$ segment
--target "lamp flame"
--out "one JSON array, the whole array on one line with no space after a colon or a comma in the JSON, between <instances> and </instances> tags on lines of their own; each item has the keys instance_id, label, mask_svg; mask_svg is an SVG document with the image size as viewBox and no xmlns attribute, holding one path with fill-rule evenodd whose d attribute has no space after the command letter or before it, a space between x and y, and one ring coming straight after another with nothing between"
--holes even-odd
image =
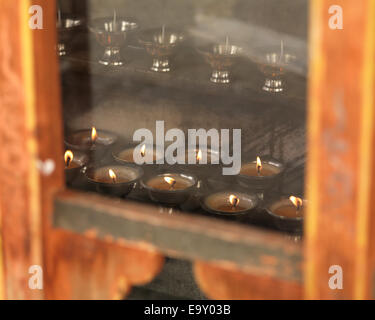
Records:
<instances>
[{"instance_id":1,"label":"lamp flame","mask_svg":"<svg viewBox=\"0 0 375 320\"><path fill-rule=\"evenodd\" d=\"M233 208L236 208L238 205L240 201L240 200L237 196L233 195L230 195L229 197L229 201Z\"/></svg>"},{"instance_id":2,"label":"lamp flame","mask_svg":"<svg viewBox=\"0 0 375 320\"><path fill-rule=\"evenodd\" d=\"M109 169L108 172L109 176L113 181L113 183L116 183L116 179L117 179L115 172L111 169Z\"/></svg>"},{"instance_id":3,"label":"lamp flame","mask_svg":"<svg viewBox=\"0 0 375 320\"><path fill-rule=\"evenodd\" d=\"M146 146L147 145L142 145L141 150L141 156L144 157L145 156Z\"/></svg>"},{"instance_id":4,"label":"lamp flame","mask_svg":"<svg viewBox=\"0 0 375 320\"><path fill-rule=\"evenodd\" d=\"M289 199L297 209L298 212L302 207L303 203L303 200L300 198L294 196L290 196Z\"/></svg>"},{"instance_id":5,"label":"lamp flame","mask_svg":"<svg viewBox=\"0 0 375 320\"><path fill-rule=\"evenodd\" d=\"M256 164L257 173L260 174L262 169L262 163L259 157L257 157Z\"/></svg>"},{"instance_id":6,"label":"lamp flame","mask_svg":"<svg viewBox=\"0 0 375 320\"><path fill-rule=\"evenodd\" d=\"M69 166L74 157L73 152L71 150L67 150L64 155L64 159L65 161L66 167L70 167Z\"/></svg>"},{"instance_id":7,"label":"lamp flame","mask_svg":"<svg viewBox=\"0 0 375 320\"><path fill-rule=\"evenodd\" d=\"M97 132L95 127L92 127L91 134L91 139L94 144L95 142L96 141L98 137Z\"/></svg>"},{"instance_id":8,"label":"lamp flame","mask_svg":"<svg viewBox=\"0 0 375 320\"><path fill-rule=\"evenodd\" d=\"M202 152L199 148L196 158L197 162L199 162L202 158Z\"/></svg>"},{"instance_id":9,"label":"lamp flame","mask_svg":"<svg viewBox=\"0 0 375 320\"><path fill-rule=\"evenodd\" d=\"M168 183L169 184L171 189L173 188L176 183L176 180L170 177L164 177L164 181Z\"/></svg>"}]
</instances>

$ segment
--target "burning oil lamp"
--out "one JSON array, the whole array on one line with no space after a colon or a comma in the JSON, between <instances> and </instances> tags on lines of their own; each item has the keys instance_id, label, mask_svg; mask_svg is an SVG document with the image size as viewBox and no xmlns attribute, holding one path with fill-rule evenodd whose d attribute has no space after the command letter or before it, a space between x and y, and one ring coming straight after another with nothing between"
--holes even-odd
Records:
<instances>
[{"instance_id":1,"label":"burning oil lamp","mask_svg":"<svg viewBox=\"0 0 375 320\"><path fill-rule=\"evenodd\" d=\"M95 186L97 191L101 193L117 196L121 196L123 197L129 194L134 188L139 180L143 175L143 170L139 167L128 165L106 165L108 166L96 167L92 167L87 169L86 174L87 180Z\"/></svg>"},{"instance_id":2,"label":"burning oil lamp","mask_svg":"<svg viewBox=\"0 0 375 320\"><path fill-rule=\"evenodd\" d=\"M207 211L211 213L222 215L231 216L243 215L249 213L258 206L258 197L254 194L249 194L241 192L227 191L222 191L211 194L207 196L202 199L202 207Z\"/></svg>"},{"instance_id":3,"label":"burning oil lamp","mask_svg":"<svg viewBox=\"0 0 375 320\"><path fill-rule=\"evenodd\" d=\"M167 29L164 24L161 28L157 29L147 30L141 33L139 37L139 42L144 46L147 51L153 58L153 63L150 70L157 72L168 72L171 70L170 65L170 58L175 52L178 45L182 42L184 38L183 34L180 31L170 28Z\"/></svg>"},{"instance_id":4,"label":"burning oil lamp","mask_svg":"<svg viewBox=\"0 0 375 320\"><path fill-rule=\"evenodd\" d=\"M278 186L281 179L282 174L284 170L284 165L280 162L274 159L268 158L261 160L262 159L258 156L256 160L242 165L239 175L237 175L237 180L239 184L258 194L258 195L262 200L264 196L264 192L274 187Z\"/></svg>"},{"instance_id":5,"label":"burning oil lamp","mask_svg":"<svg viewBox=\"0 0 375 320\"><path fill-rule=\"evenodd\" d=\"M301 233L302 231L303 217L304 219L305 212L307 205L307 201L295 196L291 196L288 198L283 198L269 206L266 210L274 219L276 225L280 230L291 233Z\"/></svg>"},{"instance_id":6,"label":"burning oil lamp","mask_svg":"<svg viewBox=\"0 0 375 320\"><path fill-rule=\"evenodd\" d=\"M150 197L153 201L162 203L166 205L172 206L176 206L181 204L188 200L196 188L198 180L195 176L182 173L165 173L161 174L155 175L147 179L141 181L141 185L147 190Z\"/></svg>"},{"instance_id":7,"label":"burning oil lamp","mask_svg":"<svg viewBox=\"0 0 375 320\"><path fill-rule=\"evenodd\" d=\"M58 10L57 23L58 35L59 41L57 45L57 51L59 56L65 56L67 53L66 47L66 43L70 40L73 33L79 31L82 27L83 23L83 19L77 17L71 16L62 15L60 10Z\"/></svg>"},{"instance_id":8,"label":"burning oil lamp","mask_svg":"<svg viewBox=\"0 0 375 320\"><path fill-rule=\"evenodd\" d=\"M87 163L88 159L86 155L82 153L78 152L73 153L73 151L67 149L64 155L65 169L66 184L71 185L74 179L76 179L82 171L82 170Z\"/></svg>"},{"instance_id":9,"label":"burning oil lamp","mask_svg":"<svg viewBox=\"0 0 375 320\"><path fill-rule=\"evenodd\" d=\"M115 10L113 16L113 17L104 18L100 18L96 19L89 23L89 30L96 36L97 42L105 48L104 53L102 57L99 61L99 63L108 66L121 66L124 62L121 56L120 48L125 44L128 36L131 32L135 31L138 27L138 23L132 18L118 17Z\"/></svg>"},{"instance_id":10,"label":"burning oil lamp","mask_svg":"<svg viewBox=\"0 0 375 320\"><path fill-rule=\"evenodd\" d=\"M85 129L76 131L71 134L66 138L65 143L67 147L74 150L89 151L94 151L112 146L117 140L117 136L113 133L103 130L97 130L94 126L90 129Z\"/></svg>"},{"instance_id":11,"label":"burning oil lamp","mask_svg":"<svg viewBox=\"0 0 375 320\"><path fill-rule=\"evenodd\" d=\"M230 75L230 70L242 51L240 47L233 45L229 43L229 37L226 37L226 42L223 44L210 45L197 50L202 54L206 61L213 69L210 80L211 82L223 84L227 84L231 82Z\"/></svg>"}]
</instances>

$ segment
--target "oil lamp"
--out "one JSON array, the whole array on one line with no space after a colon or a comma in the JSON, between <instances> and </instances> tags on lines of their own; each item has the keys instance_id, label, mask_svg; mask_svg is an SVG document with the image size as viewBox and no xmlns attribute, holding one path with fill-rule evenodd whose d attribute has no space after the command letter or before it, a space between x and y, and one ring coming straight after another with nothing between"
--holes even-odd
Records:
<instances>
[{"instance_id":1,"label":"oil lamp","mask_svg":"<svg viewBox=\"0 0 375 320\"><path fill-rule=\"evenodd\" d=\"M99 61L99 63L108 66L121 66L124 62L120 52L120 48L125 44L129 34L134 31L138 28L138 23L132 18L118 17L115 10L114 12L113 17L101 18L96 19L89 23L89 30L96 36L97 42L105 48L104 53L102 57Z\"/></svg>"},{"instance_id":2,"label":"oil lamp","mask_svg":"<svg viewBox=\"0 0 375 320\"><path fill-rule=\"evenodd\" d=\"M260 69L266 77L262 90L273 93L280 93L285 90L285 86L283 78L286 68L292 61L296 59L296 56L290 53L284 51L284 43L285 42L281 41L280 48L279 50L273 49L262 49L262 54L264 61L260 65Z\"/></svg>"},{"instance_id":3,"label":"oil lamp","mask_svg":"<svg viewBox=\"0 0 375 320\"><path fill-rule=\"evenodd\" d=\"M240 192L230 191L222 191L210 194L201 200L202 206L205 210L211 213L228 216L233 216L244 215L250 213L257 207L258 203L258 197L254 194Z\"/></svg>"},{"instance_id":4,"label":"oil lamp","mask_svg":"<svg viewBox=\"0 0 375 320\"><path fill-rule=\"evenodd\" d=\"M65 145L69 148L73 150L79 150L84 152L93 151L102 151L108 148L114 144L117 140L117 136L115 134L105 130L97 130L94 126L90 129L84 129L72 132L65 140Z\"/></svg>"},{"instance_id":5,"label":"oil lamp","mask_svg":"<svg viewBox=\"0 0 375 320\"><path fill-rule=\"evenodd\" d=\"M284 165L277 160L273 159L269 157L262 159L258 156L256 160L242 165L239 175L237 175L237 180L240 185L258 194L259 198L263 200L265 192L279 185L281 180L282 175L284 170Z\"/></svg>"},{"instance_id":6,"label":"oil lamp","mask_svg":"<svg viewBox=\"0 0 375 320\"><path fill-rule=\"evenodd\" d=\"M291 196L288 198L283 198L275 202L266 209L266 210L273 218L276 226L282 231L291 233L298 234L302 233L303 221L304 216L307 205L307 201L295 196Z\"/></svg>"},{"instance_id":7,"label":"oil lamp","mask_svg":"<svg viewBox=\"0 0 375 320\"><path fill-rule=\"evenodd\" d=\"M144 46L148 53L152 57L153 61L151 68L152 71L159 72L168 72L171 70L170 65L170 58L175 52L178 45L182 42L184 38L183 34L179 31L171 28L166 28L164 24L161 28L155 29L147 30L141 33L139 37L139 42Z\"/></svg>"},{"instance_id":8,"label":"oil lamp","mask_svg":"<svg viewBox=\"0 0 375 320\"><path fill-rule=\"evenodd\" d=\"M131 165L106 165L108 166L91 167L86 170L86 175L88 182L95 186L96 190L100 193L116 196L124 197L130 193L135 187L140 178L143 176L143 171L141 168Z\"/></svg>"},{"instance_id":9,"label":"oil lamp","mask_svg":"<svg viewBox=\"0 0 375 320\"><path fill-rule=\"evenodd\" d=\"M58 10L57 24L58 34L59 41L57 45L57 52L59 56L65 56L67 53L66 43L70 40L73 33L79 31L82 27L83 23L83 19L77 17L71 16L62 15L60 10Z\"/></svg>"},{"instance_id":10,"label":"oil lamp","mask_svg":"<svg viewBox=\"0 0 375 320\"><path fill-rule=\"evenodd\" d=\"M170 206L176 206L181 204L187 201L195 190L197 185L198 181L196 177L190 174L178 173L174 173L170 172L170 173L157 174L146 179L142 180L141 184L147 191L151 200Z\"/></svg>"},{"instance_id":11,"label":"oil lamp","mask_svg":"<svg viewBox=\"0 0 375 320\"><path fill-rule=\"evenodd\" d=\"M211 45L198 49L198 52L202 54L206 61L213 69L210 80L211 82L223 84L227 84L231 82L230 75L230 70L242 51L240 47L233 45L229 43L229 37L226 37L226 44L221 44Z\"/></svg>"},{"instance_id":12,"label":"oil lamp","mask_svg":"<svg viewBox=\"0 0 375 320\"><path fill-rule=\"evenodd\" d=\"M66 150L65 155L64 153L65 171L66 183L69 185L73 184L72 183L80 174L85 165L87 164L88 160L87 156L83 153L78 151L74 152L70 150Z\"/></svg>"}]
</instances>

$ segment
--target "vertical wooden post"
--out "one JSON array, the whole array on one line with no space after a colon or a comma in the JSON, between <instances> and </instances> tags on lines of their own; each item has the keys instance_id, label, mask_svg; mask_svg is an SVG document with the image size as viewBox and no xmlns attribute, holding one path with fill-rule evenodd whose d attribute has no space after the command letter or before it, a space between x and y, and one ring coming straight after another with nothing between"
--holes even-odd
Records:
<instances>
[{"instance_id":1,"label":"vertical wooden post","mask_svg":"<svg viewBox=\"0 0 375 320\"><path fill-rule=\"evenodd\" d=\"M369 298L370 269L370 242L375 240L375 228L371 226L375 217L371 216L371 199L375 194L371 179L375 164L374 143L374 96L375 22L375 1L367 0L354 2L350 0L312 0L310 4L310 55L308 168L306 189L310 203L306 223L306 240L305 297L309 299L338 299ZM329 268L335 264L343 268L343 289L330 289L328 280L335 274L329 274ZM333 5L342 7L343 29L331 29L329 22L335 14L340 14ZM330 8L336 9L329 13Z\"/></svg>"},{"instance_id":2,"label":"vertical wooden post","mask_svg":"<svg viewBox=\"0 0 375 320\"><path fill-rule=\"evenodd\" d=\"M26 299L43 298L43 290L30 290L28 283L30 275L29 266L36 265L43 267L43 242L49 223L49 218L52 208L54 194L63 187L62 148L62 133L57 59L55 50L56 36L55 11L55 1L41 1L16 0L12 1L0 1L0 38L3 45L0 51L1 94L0 129L0 188L1 192L0 205L2 224L3 255L5 279L5 297L9 299ZM43 29L32 29L28 26L31 15L28 10L32 5L41 5L43 12Z\"/></svg>"}]
</instances>

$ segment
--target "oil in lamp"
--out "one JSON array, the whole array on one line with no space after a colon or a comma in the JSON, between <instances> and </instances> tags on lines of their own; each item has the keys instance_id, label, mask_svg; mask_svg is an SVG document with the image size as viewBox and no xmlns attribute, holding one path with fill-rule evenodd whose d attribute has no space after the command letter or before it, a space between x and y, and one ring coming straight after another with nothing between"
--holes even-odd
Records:
<instances>
[{"instance_id":1,"label":"oil in lamp","mask_svg":"<svg viewBox=\"0 0 375 320\"><path fill-rule=\"evenodd\" d=\"M233 45L229 43L229 37L226 37L226 41L225 44L219 44L211 45L198 49L198 52L202 54L206 61L213 69L211 76L210 81L214 83L227 84L231 82L230 71L242 51L240 47Z\"/></svg>"},{"instance_id":2,"label":"oil in lamp","mask_svg":"<svg viewBox=\"0 0 375 320\"><path fill-rule=\"evenodd\" d=\"M111 165L95 167L91 167L86 170L86 175L88 182L95 186L96 190L100 193L116 196L124 197L130 193L135 187L140 178L143 176L143 170L139 167L130 164L128 165Z\"/></svg>"},{"instance_id":3,"label":"oil in lamp","mask_svg":"<svg viewBox=\"0 0 375 320\"><path fill-rule=\"evenodd\" d=\"M64 155L65 169L66 184L71 185L74 180L78 177L87 163L88 159L86 155L78 151L73 153L73 151L67 149Z\"/></svg>"},{"instance_id":4,"label":"oil in lamp","mask_svg":"<svg viewBox=\"0 0 375 320\"><path fill-rule=\"evenodd\" d=\"M203 209L211 213L216 214L227 216L236 216L248 214L252 212L256 208L258 204L258 199L256 195L248 193L240 192L236 192L232 190L227 191L223 191L212 193L207 196L203 197L201 201Z\"/></svg>"},{"instance_id":5,"label":"oil in lamp","mask_svg":"<svg viewBox=\"0 0 375 320\"><path fill-rule=\"evenodd\" d=\"M256 193L263 200L265 192L273 188L277 187L280 183L281 179L284 169L284 165L277 160L273 159L269 157L262 159L258 156L256 160L242 165L239 175L237 175L237 180L240 185Z\"/></svg>"},{"instance_id":6,"label":"oil in lamp","mask_svg":"<svg viewBox=\"0 0 375 320\"><path fill-rule=\"evenodd\" d=\"M105 48L103 56L99 61L100 64L108 66L120 66L124 64L124 61L121 55L120 48L124 46L130 33L135 31L138 27L138 23L132 18L118 17L115 10L113 16L114 17L100 18L94 20L89 23L89 29L95 36L99 44Z\"/></svg>"},{"instance_id":7,"label":"oil in lamp","mask_svg":"<svg viewBox=\"0 0 375 320\"><path fill-rule=\"evenodd\" d=\"M73 150L79 150L83 152L90 152L103 151L113 145L117 141L117 137L114 133L104 130L98 130L94 126L90 129L84 129L75 131L68 135L65 141L65 145L69 148Z\"/></svg>"},{"instance_id":8,"label":"oil in lamp","mask_svg":"<svg viewBox=\"0 0 375 320\"><path fill-rule=\"evenodd\" d=\"M176 206L181 204L187 201L196 189L197 183L198 181L196 177L190 174L180 173L169 173L157 174L141 181L142 187L146 189L150 197L153 201L161 203L168 206Z\"/></svg>"},{"instance_id":9,"label":"oil in lamp","mask_svg":"<svg viewBox=\"0 0 375 320\"><path fill-rule=\"evenodd\" d=\"M302 233L303 221L307 204L307 201L295 196L291 196L288 198L283 198L275 202L265 210L272 216L277 227L282 231L290 233L298 234Z\"/></svg>"},{"instance_id":10,"label":"oil in lamp","mask_svg":"<svg viewBox=\"0 0 375 320\"><path fill-rule=\"evenodd\" d=\"M169 72L171 69L170 64L170 60L171 56L175 53L177 46L183 41L184 37L181 31L171 28L166 28L164 24L161 28L148 30L141 32L139 38L139 42L143 45L150 56L152 57L153 61L151 68L152 71L159 72Z\"/></svg>"}]
</instances>

